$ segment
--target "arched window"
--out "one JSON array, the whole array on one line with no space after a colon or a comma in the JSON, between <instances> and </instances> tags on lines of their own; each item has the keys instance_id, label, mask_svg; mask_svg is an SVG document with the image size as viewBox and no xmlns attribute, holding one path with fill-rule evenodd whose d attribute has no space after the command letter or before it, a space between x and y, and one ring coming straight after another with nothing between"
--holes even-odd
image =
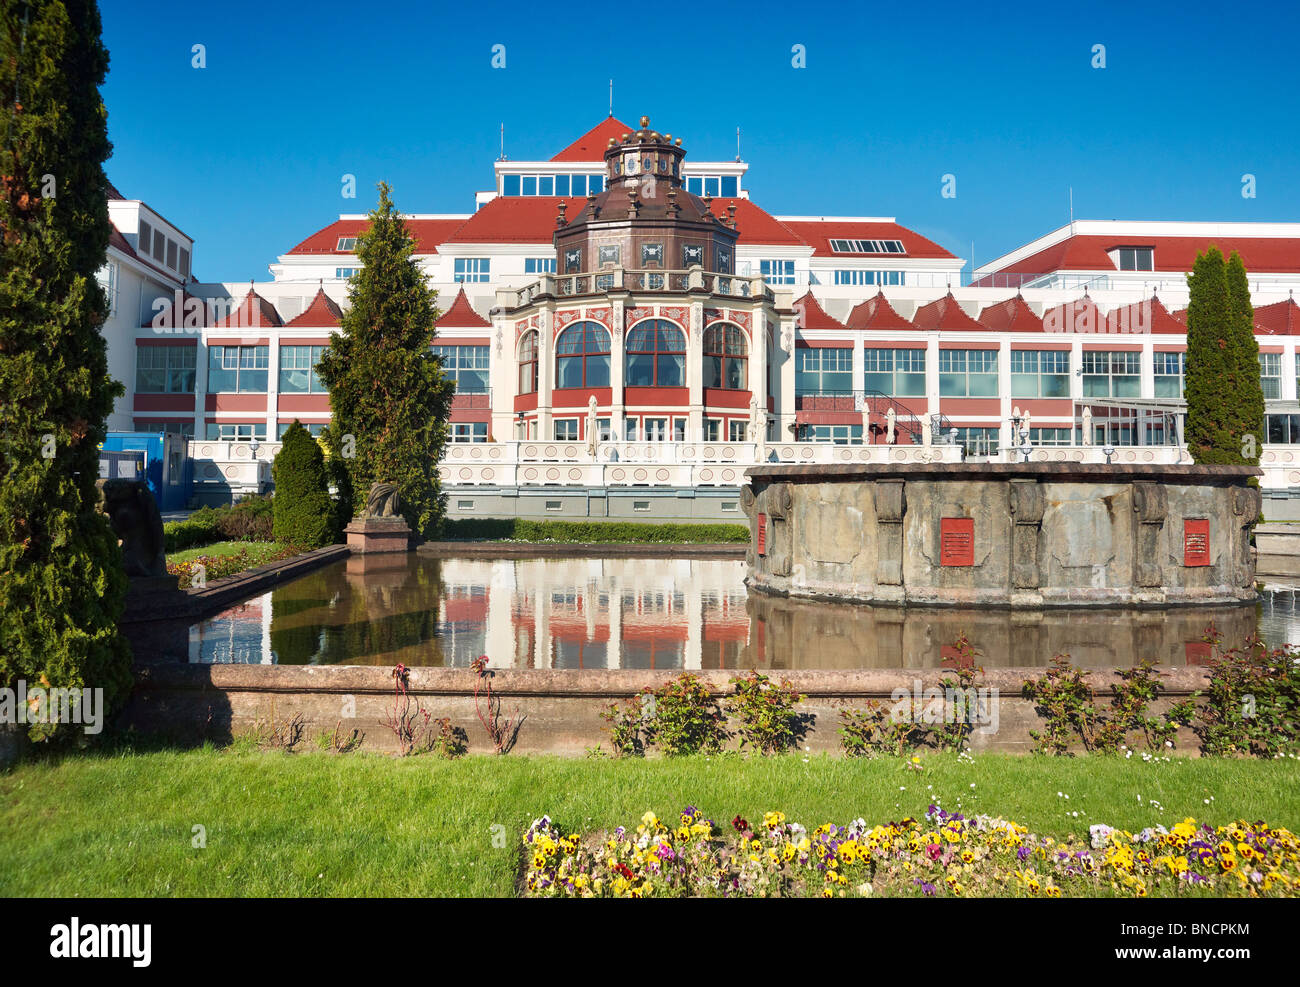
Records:
<instances>
[{"instance_id":1,"label":"arched window","mask_svg":"<svg viewBox=\"0 0 1300 987\"><path fill-rule=\"evenodd\" d=\"M522 395L536 392L538 383L538 332L533 329L524 334L519 344L518 371L518 393Z\"/></svg>"},{"instance_id":2,"label":"arched window","mask_svg":"<svg viewBox=\"0 0 1300 987\"><path fill-rule=\"evenodd\" d=\"M671 323L663 320L648 320L639 323L628 333L626 347L626 386L669 387L685 387L686 334Z\"/></svg>"},{"instance_id":3,"label":"arched window","mask_svg":"<svg viewBox=\"0 0 1300 987\"><path fill-rule=\"evenodd\" d=\"M558 338L556 345L556 389L608 387L610 383L610 333L604 328L595 322L579 322L565 329Z\"/></svg>"},{"instance_id":4,"label":"arched window","mask_svg":"<svg viewBox=\"0 0 1300 987\"><path fill-rule=\"evenodd\" d=\"M706 328L703 339L704 363L704 387L743 390L748 389L747 362L747 343L744 333L734 325L720 324Z\"/></svg>"}]
</instances>

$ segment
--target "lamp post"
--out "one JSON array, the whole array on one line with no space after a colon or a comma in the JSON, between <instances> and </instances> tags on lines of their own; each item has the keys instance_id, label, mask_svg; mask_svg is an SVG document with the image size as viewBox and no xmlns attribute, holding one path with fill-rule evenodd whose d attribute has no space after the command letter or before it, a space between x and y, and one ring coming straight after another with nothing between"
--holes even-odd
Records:
<instances>
[{"instance_id":1,"label":"lamp post","mask_svg":"<svg viewBox=\"0 0 1300 987\"><path fill-rule=\"evenodd\" d=\"M1032 452L1032 446L1028 440L1028 430L1021 428L1019 431L1020 445L1019 450L1023 457L1023 462L1028 463Z\"/></svg>"},{"instance_id":2,"label":"lamp post","mask_svg":"<svg viewBox=\"0 0 1300 987\"><path fill-rule=\"evenodd\" d=\"M1111 464L1111 460L1116 451L1114 446L1108 442L1103 448L1103 452L1106 457L1107 466Z\"/></svg>"}]
</instances>

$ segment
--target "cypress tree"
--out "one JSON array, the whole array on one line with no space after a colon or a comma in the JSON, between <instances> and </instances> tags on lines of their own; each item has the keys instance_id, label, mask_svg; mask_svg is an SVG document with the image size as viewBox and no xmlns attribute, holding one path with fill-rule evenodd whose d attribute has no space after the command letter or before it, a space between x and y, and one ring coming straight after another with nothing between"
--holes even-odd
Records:
<instances>
[{"instance_id":1,"label":"cypress tree","mask_svg":"<svg viewBox=\"0 0 1300 987\"><path fill-rule=\"evenodd\" d=\"M275 540L307 548L316 548L332 542L334 533L333 507L328 492L328 481L322 449L301 423L296 420L286 431L272 467L275 490L273 501L273 531Z\"/></svg>"},{"instance_id":2,"label":"cypress tree","mask_svg":"<svg viewBox=\"0 0 1300 987\"><path fill-rule=\"evenodd\" d=\"M1185 375L1187 408L1185 440L1197 464L1257 465L1263 420L1263 403L1258 360L1258 346L1253 333L1253 316L1244 267L1234 254L1235 265L1227 265L1220 250L1212 244L1204 254L1199 254L1188 278L1190 297L1187 319L1188 337Z\"/></svg>"},{"instance_id":3,"label":"cypress tree","mask_svg":"<svg viewBox=\"0 0 1300 987\"><path fill-rule=\"evenodd\" d=\"M1258 465L1262 449L1265 408L1261 377L1258 342L1254 330L1254 312L1249 289L1248 276L1244 263L1237 252L1233 250L1226 264L1226 274L1230 311L1230 349L1236 358L1238 386L1233 388L1233 409L1238 418L1236 428L1240 437L1238 448L1242 463Z\"/></svg>"},{"instance_id":4,"label":"cypress tree","mask_svg":"<svg viewBox=\"0 0 1300 987\"><path fill-rule=\"evenodd\" d=\"M351 489L361 502L374 481L392 482L398 486L401 513L418 537L434 538L446 511L437 467L446 442L454 382L445 377L430 348L437 319L436 296L412 257L414 241L392 201L387 183L379 184L379 202L369 217L369 228L359 236L355 251L362 268L349 282L350 306L317 369L329 390L333 422L328 439L332 460L336 449L347 471Z\"/></svg>"},{"instance_id":5,"label":"cypress tree","mask_svg":"<svg viewBox=\"0 0 1300 987\"><path fill-rule=\"evenodd\" d=\"M124 392L108 375L105 341L99 331L109 308L95 273L104 266L110 233L104 163L110 152L105 109L99 90L108 68L97 5L91 0L0 0L0 303L0 685L12 686L20 679L37 686L102 688L109 709L122 700L130 684L130 651L117 629L126 590L117 541L97 506L98 450L114 398Z\"/></svg>"}]
</instances>

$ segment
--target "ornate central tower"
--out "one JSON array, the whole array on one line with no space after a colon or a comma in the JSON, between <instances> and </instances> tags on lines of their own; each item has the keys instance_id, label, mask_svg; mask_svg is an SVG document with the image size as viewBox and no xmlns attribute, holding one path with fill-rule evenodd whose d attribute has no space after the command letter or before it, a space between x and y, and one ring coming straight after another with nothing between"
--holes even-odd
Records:
<instances>
[{"instance_id":1,"label":"ornate central tower","mask_svg":"<svg viewBox=\"0 0 1300 987\"><path fill-rule=\"evenodd\" d=\"M686 191L681 168L685 153L679 140L649 129L648 117L641 117L641 129L611 140L605 152L606 187L601 193L590 195L580 213L570 220L562 203L554 237L558 275L599 274L617 268L643 272L686 271L694 267L721 274L733 274L736 240L735 205L729 206L725 221L711 210L712 201Z\"/></svg>"}]
</instances>

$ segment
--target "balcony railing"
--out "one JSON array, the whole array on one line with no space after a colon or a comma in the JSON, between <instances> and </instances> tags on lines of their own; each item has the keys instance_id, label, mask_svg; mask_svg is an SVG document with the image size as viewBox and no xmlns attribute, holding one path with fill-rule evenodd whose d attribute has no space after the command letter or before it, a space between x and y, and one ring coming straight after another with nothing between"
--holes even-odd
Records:
<instances>
[{"instance_id":1,"label":"balcony railing","mask_svg":"<svg viewBox=\"0 0 1300 987\"><path fill-rule=\"evenodd\" d=\"M855 390L851 391L824 391L817 393L795 394L795 411L869 413L873 419L883 422L892 407L895 414L895 426L898 432L909 436L913 444L922 444L921 418L926 414L924 410L915 410L897 399L878 391L870 390ZM929 414L932 441L938 445L951 427L949 420L941 413Z\"/></svg>"},{"instance_id":2,"label":"balcony railing","mask_svg":"<svg viewBox=\"0 0 1300 987\"><path fill-rule=\"evenodd\" d=\"M609 268L602 271L568 275L545 275L539 280L515 291L515 309L527 305L540 296L571 297L602 294L616 290L675 293L697 291L728 297L773 300L773 292L761 278L703 271L700 267L687 270L635 270L619 268Z\"/></svg>"}]
</instances>

